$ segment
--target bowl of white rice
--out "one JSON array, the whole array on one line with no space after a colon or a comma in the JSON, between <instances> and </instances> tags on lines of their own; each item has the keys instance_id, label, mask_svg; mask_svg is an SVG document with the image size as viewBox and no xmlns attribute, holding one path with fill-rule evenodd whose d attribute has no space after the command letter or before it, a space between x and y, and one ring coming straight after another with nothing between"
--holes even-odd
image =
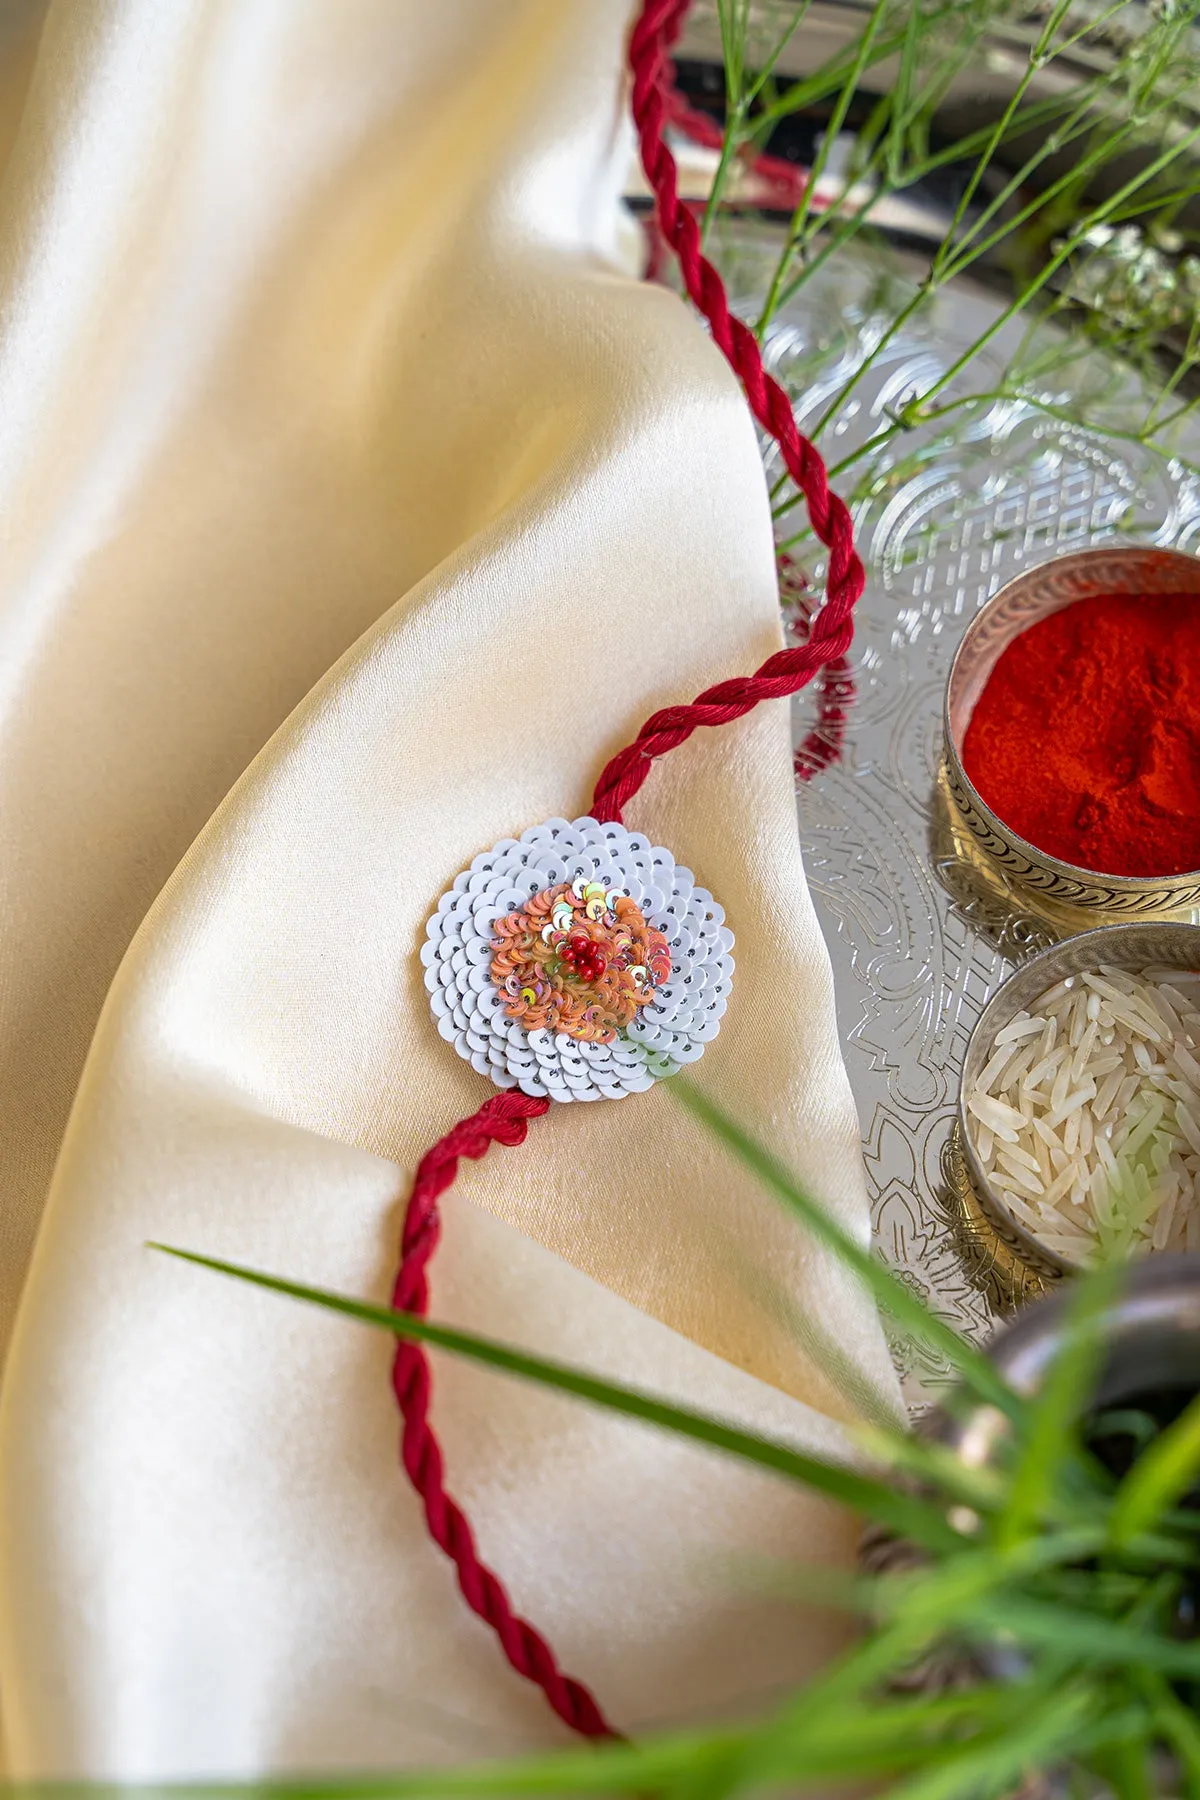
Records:
<instances>
[{"instance_id":1,"label":"bowl of white rice","mask_svg":"<svg viewBox=\"0 0 1200 1800\"><path fill-rule=\"evenodd\" d=\"M960 1091L959 1120L965 1164L978 1197L1017 1239L1064 1272L1164 1251L1200 1250L1200 925L1146 922L1106 927L1068 939L1031 959L1006 981L987 1004L968 1042Z\"/></svg>"}]
</instances>

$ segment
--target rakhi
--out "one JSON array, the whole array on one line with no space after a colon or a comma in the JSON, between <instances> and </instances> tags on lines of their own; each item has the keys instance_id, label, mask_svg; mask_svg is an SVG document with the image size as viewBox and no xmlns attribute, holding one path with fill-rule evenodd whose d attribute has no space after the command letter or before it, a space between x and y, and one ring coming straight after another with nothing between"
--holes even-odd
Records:
<instances>
[{"instance_id":1,"label":"rakhi","mask_svg":"<svg viewBox=\"0 0 1200 1800\"><path fill-rule=\"evenodd\" d=\"M460 1157L481 1158L493 1142L515 1147L552 1103L620 1098L644 1090L699 1056L718 1031L733 979L732 942L721 907L667 851L623 827L622 809L642 785L654 760L687 740L698 726L718 726L741 717L762 700L790 696L847 653L852 637L851 613L865 583L847 508L829 489L822 457L799 431L785 391L765 372L754 335L730 313L721 277L701 253L699 227L678 196L675 164L662 136L671 84L669 56L690 0L644 0L629 43L633 114L661 234L677 255L687 293L709 321L713 338L739 377L754 415L779 446L789 473L804 496L813 531L830 552L825 597L803 646L778 651L751 676L735 677L704 691L693 702L657 711L602 771L586 817L545 821L482 852L440 900L427 928L422 960L438 1030L500 1090L432 1147L419 1164L404 1219L392 1307L425 1317L429 1301L428 1267L440 1235L438 1200L453 1182ZM391 1378L403 1420L402 1465L422 1501L430 1535L453 1562L467 1604L492 1627L512 1668L541 1688L567 1726L589 1738L618 1737L587 1687L563 1672L544 1637L514 1611L499 1577L479 1560L469 1521L444 1488L442 1455L429 1418L431 1374L426 1353L414 1342L399 1341Z\"/></svg>"}]
</instances>

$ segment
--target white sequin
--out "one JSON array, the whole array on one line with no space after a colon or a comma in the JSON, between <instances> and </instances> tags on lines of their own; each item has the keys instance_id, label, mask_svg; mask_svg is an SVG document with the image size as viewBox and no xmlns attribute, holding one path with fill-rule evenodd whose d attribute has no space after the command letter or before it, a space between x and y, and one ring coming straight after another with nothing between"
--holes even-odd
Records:
<instances>
[{"instance_id":1,"label":"white sequin","mask_svg":"<svg viewBox=\"0 0 1200 1800\"><path fill-rule=\"evenodd\" d=\"M441 898L428 923L421 958L438 1030L474 1068L500 1086L565 1101L616 1098L644 1090L699 1058L718 1030L732 984L732 933L725 927L723 910L667 850L617 824L553 818L478 855ZM490 976L494 922L524 905L536 892L579 876L630 894L650 924L666 936L672 956L672 974L632 1024L609 1045L583 1042L543 1029L530 1032L508 1018Z\"/></svg>"}]
</instances>

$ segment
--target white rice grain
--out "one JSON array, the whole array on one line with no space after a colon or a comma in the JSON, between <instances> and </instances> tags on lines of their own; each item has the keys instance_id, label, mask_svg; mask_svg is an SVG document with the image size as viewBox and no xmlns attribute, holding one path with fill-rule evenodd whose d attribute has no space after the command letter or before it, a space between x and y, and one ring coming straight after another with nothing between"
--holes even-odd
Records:
<instances>
[{"instance_id":1,"label":"white rice grain","mask_svg":"<svg viewBox=\"0 0 1200 1800\"><path fill-rule=\"evenodd\" d=\"M1045 1028L1046 1021L1042 1016L1032 1017L1025 1013L1019 1013L1012 1021L998 1032L994 1041L997 1048L1007 1044L1011 1044L1042 1032Z\"/></svg>"},{"instance_id":2,"label":"white rice grain","mask_svg":"<svg viewBox=\"0 0 1200 1800\"><path fill-rule=\"evenodd\" d=\"M999 1031L966 1098L973 1142L990 1180L1018 1220L1067 1260L1086 1263L1102 1253L1119 1255L1200 1247L1200 972L1153 968L1139 972L1105 965L1055 984Z\"/></svg>"}]
</instances>

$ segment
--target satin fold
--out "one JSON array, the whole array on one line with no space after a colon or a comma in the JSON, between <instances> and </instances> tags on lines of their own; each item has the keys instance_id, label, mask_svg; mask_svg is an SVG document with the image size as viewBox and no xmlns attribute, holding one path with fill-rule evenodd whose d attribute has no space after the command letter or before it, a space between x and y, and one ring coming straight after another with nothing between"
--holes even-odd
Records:
<instances>
[{"instance_id":1,"label":"satin fold","mask_svg":"<svg viewBox=\"0 0 1200 1800\"><path fill-rule=\"evenodd\" d=\"M759 662L780 643L769 512L753 427L729 370L678 299L631 277L622 210L624 9L611 1L330 0L53 0L0 197L0 517L0 1169L5 1313L22 1297L0 1404L0 1683L13 1773L143 1779L443 1761L562 1742L565 1734L463 1604L398 1469L386 1339L151 1254L150 1237L379 1298L388 1291L405 1191L421 1152L489 1091L434 1031L417 956L427 913L476 851L547 816L584 812L596 773L652 709ZM846 1450L841 1401L810 1351L824 1333L886 1397L895 1393L878 1321L847 1278L701 1132L665 1089L536 1121L526 1144L470 1168L445 1203L446 1240L433 1267L434 1315L602 1369L810 1445ZM625 1730L734 1712L823 1662L842 1628L774 1597L763 1559L849 1560L853 1523L774 1478L533 1389L437 1358L434 1414L452 1483L515 1598ZM722 901L737 937L734 996L699 1074L864 1239L868 1220L856 1122L837 1045L830 973L800 866L784 705L692 741L656 767L627 820L670 847Z\"/></svg>"}]
</instances>

